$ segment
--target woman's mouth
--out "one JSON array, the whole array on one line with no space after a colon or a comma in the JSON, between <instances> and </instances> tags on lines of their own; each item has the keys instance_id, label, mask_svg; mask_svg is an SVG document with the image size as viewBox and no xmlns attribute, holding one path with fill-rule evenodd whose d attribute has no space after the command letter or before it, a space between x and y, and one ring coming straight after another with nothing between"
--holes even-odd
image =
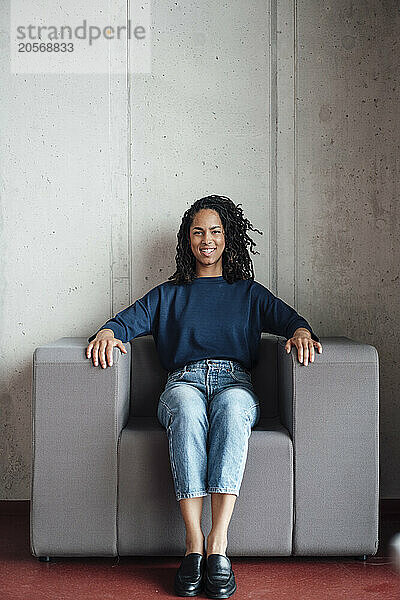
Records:
<instances>
[{"instance_id":1,"label":"woman's mouth","mask_svg":"<svg viewBox=\"0 0 400 600\"><path fill-rule=\"evenodd\" d=\"M207 256L210 256L215 250L215 248L210 248L212 249L200 249L200 252Z\"/></svg>"}]
</instances>

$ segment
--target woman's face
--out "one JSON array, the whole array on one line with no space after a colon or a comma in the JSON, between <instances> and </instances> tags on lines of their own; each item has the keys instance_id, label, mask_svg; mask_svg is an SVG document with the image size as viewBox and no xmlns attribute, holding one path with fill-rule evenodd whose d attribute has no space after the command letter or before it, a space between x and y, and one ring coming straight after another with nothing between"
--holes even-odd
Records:
<instances>
[{"instance_id":1,"label":"woman's face","mask_svg":"<svg viewBox=\"0 0 400 600\"><path fill-rule=\"evenodd\" d=\"M198 276L217 276L222 275L222 256L225 246L225 234L220 217L217 211L210 209L201 209L194 217L190 229L190 242L192 251L196 259L196 272ZM211 251L205 252L208 247Z\"/></svg>"}]
</instances>

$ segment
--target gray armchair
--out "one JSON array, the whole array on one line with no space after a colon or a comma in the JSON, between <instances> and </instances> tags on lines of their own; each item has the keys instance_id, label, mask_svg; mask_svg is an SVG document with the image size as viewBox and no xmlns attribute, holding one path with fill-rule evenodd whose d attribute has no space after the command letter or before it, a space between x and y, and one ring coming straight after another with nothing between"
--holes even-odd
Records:
<instances>
[{"instance_id":1,"label":"gray armchair","mask_svg":"<svg viewBox=\"0 0 400 600\"><path fill-rule=\"evenodd\" d=\"M174 492L169 460L167 435L156 416L157 403L166 381L167 374L160 364L152 336L142 336L126 344L127 355L114 348L114 365L102 370L85 357L87 338L63 338L37 348L33 357L33 391L32 414L33 436L30 530L31 553L42 560L55 556L183 555L185 547L185 528ZM283 338L262 333L260 359L252 374L253 383L261 404L261 418L250 437L245 472L228 531L229 556L352 555L364 558L376 554L378 547L379 461L379 363L376 348L341 336L321 339L323 351L306 367L298 362L296 347L287 355ZM211 528L210 496L205 496L203 512L203 530L206 536Z\"/></svg>"}]
</instances>

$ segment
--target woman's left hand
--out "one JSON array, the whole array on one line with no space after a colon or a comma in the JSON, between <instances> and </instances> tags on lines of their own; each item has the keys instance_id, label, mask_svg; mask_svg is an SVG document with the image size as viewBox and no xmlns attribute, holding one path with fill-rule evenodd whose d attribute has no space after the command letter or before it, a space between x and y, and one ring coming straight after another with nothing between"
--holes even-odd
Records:
<instances>
[{"instance_id":1,"label":"woman's left hand","mask_svg":"<svg viewBox=\"0 0 400 600\"><path fill-rule=\"evenodd\" d=\"M319 353L322 353L322 345L311 338L311 334L308 329L299 328L295 332L293 337L287 340L285 347L288 354L291 350L292 344L297 347L298 351L298 358L300 363L303 362L303 354L304 356L304 365L307 366L308 365L308 361L310 358L310 362L314 362L315 356L314 345L318 348Z\"/></svg>"}]
</instances>

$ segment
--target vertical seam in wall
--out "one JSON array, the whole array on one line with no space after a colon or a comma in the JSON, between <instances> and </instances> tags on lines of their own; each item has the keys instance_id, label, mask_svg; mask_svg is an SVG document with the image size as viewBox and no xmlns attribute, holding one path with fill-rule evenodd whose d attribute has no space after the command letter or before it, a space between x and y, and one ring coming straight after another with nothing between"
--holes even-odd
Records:
<instances>
[{"instance_id":1,"label":"vertical seam in wall","mask_svg":"<svg viewBox=\"0 0 400 600\"><path fill-rule=\"evenodd\" d=\"M294 117L294 84L294 71L295 67L294 46L294 4L292 0L286 0L277 4L275 0L276 18L276 59L277 63L276 98L277 103L276 160L277 232L277 295L284 293L286 301L293 306L294 302L294 264L295 260L294 243L295 236L294 229L294 159L295 130Z\"/></svg>"},{"instance_id":2,"label":"vertical seam in wall","mask_svg":"<svg viewBox=\"0 0 400 600\"><path fill-rule=\"evenodd\" d=\"M108 46L108 136L109 134L108 143L108 174L110 190L110 196L109 201L113 204L113 194L111 158L112 146L112 112L111 108L112 100L111 68L112 64L111 59L111 43ZM109 265L110 289L110 316L114 316L114 309L113 268L113 258L114 254L113 247L113 214L111 209L110 211L109 221L110 231ZM108 13L112 14L111 0L109 0L108 7Z\"/></svg>"},{"instance_id":3,"label":"vertical seam in wall","mask_svg":"<svg viewBox=\"0 0 400 600\"><path fill-rule=\"evenodd\" d=\"M132 300L132 283L133 279L132 266L132 251L132 221L131 198L131 188L132 158L131 146L132 144L132 126L131 103L131 98L130 94L131 88L130 61L130 41L127 34L127 38L126 77L127 99L127 224L128 230L127 232L128 248L127 264L128 274L129 304ZM130 5L130 0L127 0L126 10L127 8L127 32L128 28L131 8Z\"/></svg>"},{"instance_id":4,"label":"vertical seam in wall","mask_svg":"<svg viewBox=\"0 0 400 600\"><path fill-rule=\"evenodd\" d=\"M293 108L293 173L294 231L294 250L293 273L293 292L294 308L297 304L297 278L298 256L297 245L298 237L298 216L297 212L298 206L298 183L297 160L297 69L298 62L297 43L298 30L297 32L297 0L293 4ZM297 550L296 546L297 540L297 467L296 444L296 413L297 393L295 372L296 366L292 351L289 357L291 361L292 393L292 433L293 455L293 501L292 546L292 555L297 555Z\"/></svg>"},{"instance_id":5,"label":"vertical seam in wall","mask_svg":"<svg viewBox=\"0 0 400 600\"><path fill-rule=\"evenodd\" d=\"M278 256L277 232L278 228L277 217L277 114L277 11L276 0L270 0L270 26L269 37L270 41L269 62L270 75L269 90L269 113L270 132L269 139L270 144L269 161L269 205L270 215L269 238L269 286L273 289L275 294L277 294L278 276L277 268Z\"/></svg>"},{"instance_id":6,"label":"vertical seam in wall","mask_svg":"<svg viewBox=\"0 0 400 600\"><path fill-rule=\"evenodd\" d=\"M294 80L293 85L293 92L294 96L293 100L294 116L293 122L294 128L293 134L294 150L293 155L294 159L293 172L293 183L294 191L293 195L294 207L294 254L293 291L294 307L297 311L297 285L298 263L298 175L297 130L297 71L298 63L297 40L298 36L297 19L297 0L295 0L293 4L294 13L293 16L293 68L293 76Z\"/></svg>"}]
</instances>

